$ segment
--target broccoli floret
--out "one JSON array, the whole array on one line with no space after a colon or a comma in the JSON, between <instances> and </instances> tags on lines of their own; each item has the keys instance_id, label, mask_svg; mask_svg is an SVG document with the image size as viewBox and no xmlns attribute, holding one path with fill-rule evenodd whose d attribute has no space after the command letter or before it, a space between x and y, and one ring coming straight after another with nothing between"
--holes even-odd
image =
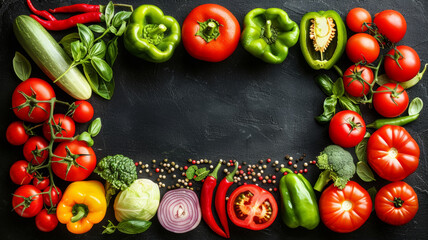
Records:
<instances>
[{"instance_id":1,"label":"broccoli floret","mask_svg":"<svg viewBox=\"0 0 428 240\"><path fill-rule=\"evenodd\" d=\"M129 158L122 155L117 155L113 156L108 156L103 158L97 165L94 171L106 181L105 187L107 204L108 204L112 196L118 192L116 191L124 190L130 186L137 178L137 172L136 167L133 160Z\"/></svg>"},{"instance_id":2,"label":"broccoli floret","mask_svg":"<svg viewBox=\"0 0 428 240\"><path fill-rule=\"evenodd\" d=\"M346 185L348 181L352 178L355 173L355 166L352 155L341 147L336 145L328 145L321 153L317 158L317 165L320 170L324 170L320 175L316 183L315 184L314 189L321 192L330 180L334 180L334 186L338 187L339 189L343 189Z\"/></svg>"}]
</instances>

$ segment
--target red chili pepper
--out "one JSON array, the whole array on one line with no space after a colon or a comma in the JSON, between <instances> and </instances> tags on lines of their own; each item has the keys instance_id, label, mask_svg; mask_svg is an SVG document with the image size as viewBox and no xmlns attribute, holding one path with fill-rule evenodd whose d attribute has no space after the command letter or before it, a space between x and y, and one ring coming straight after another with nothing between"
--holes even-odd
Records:
<instances>
[{"instance_id":1,"label":"red chili pepper","mask_svg":"<svg viewBox=\"0 0 428 240\"><path fill-rule=\"evenodd\" d=\"M230 187L233 183L233 178L238 168L239 163L236 163L235 166L234 170L225 177L220 183L216 192L215 199L215 207L221 223L223 227L226 234L227 238L230 238L230 236L228 224L228 218L226 210L226 200L225 202L227 192Z\"/></svg>"},{"instance_id":2,"label":"red chili pepper","mask_svg":"<svg viewBox=\"0 0 428 240\"><path fill-rule=\"evenodd\" d=\"M56 31L68 29L74 27L79 23L83 24L88 23L101 22L101 18L103 14L99 12L88 12L90 13L86 13L73 16L67 19L61 20L47 21L42 19L35 15L31 15L29 16L33 18L38 22L45 28L48 30L51 30Z\"/></svg>"},{"instance_id":3,"label":"red chili pepper","mask_svg":"<svg viewBox=\"0 0 428 240\"><path fill-rule=\"evenodd\" d=\"M30 10L35 14L45 18L51 21L55 21L57 19L54 16L45 10L42 11L38 10L35 8L30 0L27 0L27 4Z\"/></svg>"},{"instance_id":4,"label":"red chili pepper","mask_svg":"<svg viewBox=\"0 0 428 240\"><path fill-rule=\"evenodd\" d=\"M225 238L227 238L227 236L225 232L219 227L215 220L212 210L212 199L217 179L217 173L221 166L221 160L213 171L205 180L202 188L201 197L201 203L202 216L204 220L211 229L219 235Z\"/></svg>"},{"instance_id":5,"label":"red chili pepper","mask_svg":"<svg viewBox=\"0 0 428 240\"><path fill-rule=\"evenodd\" d=\"M103 8L105 7L100 5L82 4L76 4L72 5L60 7L53 9L49 9L49 12L54 13L63 13L82 12L103 12L99 10L105 9Z\"/></svg>"}]
</instances>

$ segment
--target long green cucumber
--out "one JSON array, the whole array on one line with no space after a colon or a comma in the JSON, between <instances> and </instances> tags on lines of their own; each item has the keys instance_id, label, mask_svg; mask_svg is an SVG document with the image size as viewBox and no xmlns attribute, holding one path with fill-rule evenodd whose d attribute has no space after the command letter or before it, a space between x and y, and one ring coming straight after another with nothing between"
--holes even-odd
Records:
<instances>
[{"instance_id":1,"label":"long green cucumber","mask_svg":"<svg viewBox=\"0 0 428 240\"><path fill-rule=\"evenodd\" d=\"M61 76L70 66L73 62L70 58L57 42L39 23L29 16L21 15L14 20L13 30L18 41L24 49L33 60L50 79L54 80ZM91 98L92 91L90 85L77 67L74 67L56 82L57 85L75 99L84 100Z\"/></svg>"}]
</instances>

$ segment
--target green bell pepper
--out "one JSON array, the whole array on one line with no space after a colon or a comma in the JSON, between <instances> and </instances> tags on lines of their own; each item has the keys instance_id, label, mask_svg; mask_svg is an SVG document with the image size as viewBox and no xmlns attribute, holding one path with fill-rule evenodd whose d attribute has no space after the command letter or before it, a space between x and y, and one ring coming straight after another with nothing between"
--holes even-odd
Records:
<instances>
[{"instance_id":1,"label":"green bell pepper","mask_svg":"<svg viewBox=\"0 0 428 240\"><path fill-rule=\"evenodd\" d=\"M173 17L164 15L161 9L153 5L142 5L135 9L130 17L127 29L124 35L124 45L127 50L134 55L148 61L157 63L164 62L171 58L175 49L179 44L181 37L181 29L179 24Z\"/></svg>"},{"instance_id":2,"label":"green bell pepper","mask_svg":"<svg viewBox=\"0 0 428 240\"><path fill-rule=\"evenodd\" d=\"M289 169L283 167L282 172L287 172L288 174L283 176L280 181L281 207L281 216L284 223L291 228L296 228L301 226L311 230L318 226L320 219L316 197L311 185L305 177L301 174L295 174Z\"/></svg>"},{"instance_id":3,"label":"green bell pepper","mask_svg":"<svg viewBox=\"0 0 428 240\"><path fill-rule=\"evenodd\" d=\"M337 62L344 52L347 40L347 34L345 25L339 14L331 9L327 11L313 12L308 12L302 17L300 25L300 44L302 53L307 62L312 68L317 70L322 69L330 69Z\"/></svg>"},{"instance_id":4,"label":"green bell pepper","mask_svg":"<svg viewBox=\"0 0 428 240\"><path fill-rule=\"evenodd\" d=\"M244 29L241 36L241 41L244 48L253 55L268 63L278 64L284 61L288 54L288 49L296 44L299 38L299 28L297 24L289 18L287 13L283 10L278 8L271 8L267 9L257 8L252 10L245 16L244 23Z\"/></svg>"}]
</instances>

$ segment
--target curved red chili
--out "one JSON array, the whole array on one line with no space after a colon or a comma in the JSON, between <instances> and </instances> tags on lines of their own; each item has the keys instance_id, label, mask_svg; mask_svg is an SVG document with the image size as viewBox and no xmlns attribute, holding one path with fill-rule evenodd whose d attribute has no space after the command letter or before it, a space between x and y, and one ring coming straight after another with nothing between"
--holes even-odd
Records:
<instances>
[{"instance_id":1,"label":"curved red chili","mask_svg":"<svg viewBox=\"0 0 428 240\"><path fill-rule=\"evenodd\" d=\"M217 179L217 173L221 166L221 160L216 167L210 175L206 178L202 187L201 198L200 205L201 203L202 216L204 220L211 229L219 235L225 238L227 238L227 237L226 233L222 230L216 222L212 211L212 199Z\"/></svg>"},{"instance_id":2,"label":"curved red chili","mask_svg":"<svg viewBox=\"0 0 428 240\"><path fill-rule=\"evenodd\" d=\"M27 4L30 10L35 14L45 18L51 21L53 21L57 20L54 16L45 10L41 11L42 10L38 10L35 8L30 0L27 0Z\"/></svg>"},{"instance_id":3,"label":"curved red chili","mask_svg":"<svg viewBox=\"0 0 428 240\"><path fill-rule=\"evenodd\" d=\"M88 12L90 13L86 13L73 16L67 19L62 20L48 21L42 19L35 15L29 15L42 25L45 29L50 30L56 31L68 29L74 27L79 23L83 24L88 23L101 22L101 18L103 14L99 12Z\"/></svg>"},{"instance_id":4,"label":"curved red chili","mask_svg":"<svg viewBox=\"0 0 428 240\"><path fill-rule=\"evenodd\" d=\"M235 166L234 170L225 177L220 183L217 189L215 197L215 208L220 220L226 234L227 238L230 238L230 236L228 224L228 218L226 210L226 200L225 202L227 192L230 187L233 183L233 178L238 168L239 162L234 162Z\"/></svg>"},{"instance_id":5,"label":"curved red chili","mask_svg":"<svg viewBox=\"0 0 428 240\"><path fill-rule=\"evenodd\" d=\"M49 9L49 12L54 13L63 13L82 12L103 12L99 10L103 8L101 8L101 5L82 4L74 4L72 5L60 7L53 9Z\"/></svg>"}]
</instances>

